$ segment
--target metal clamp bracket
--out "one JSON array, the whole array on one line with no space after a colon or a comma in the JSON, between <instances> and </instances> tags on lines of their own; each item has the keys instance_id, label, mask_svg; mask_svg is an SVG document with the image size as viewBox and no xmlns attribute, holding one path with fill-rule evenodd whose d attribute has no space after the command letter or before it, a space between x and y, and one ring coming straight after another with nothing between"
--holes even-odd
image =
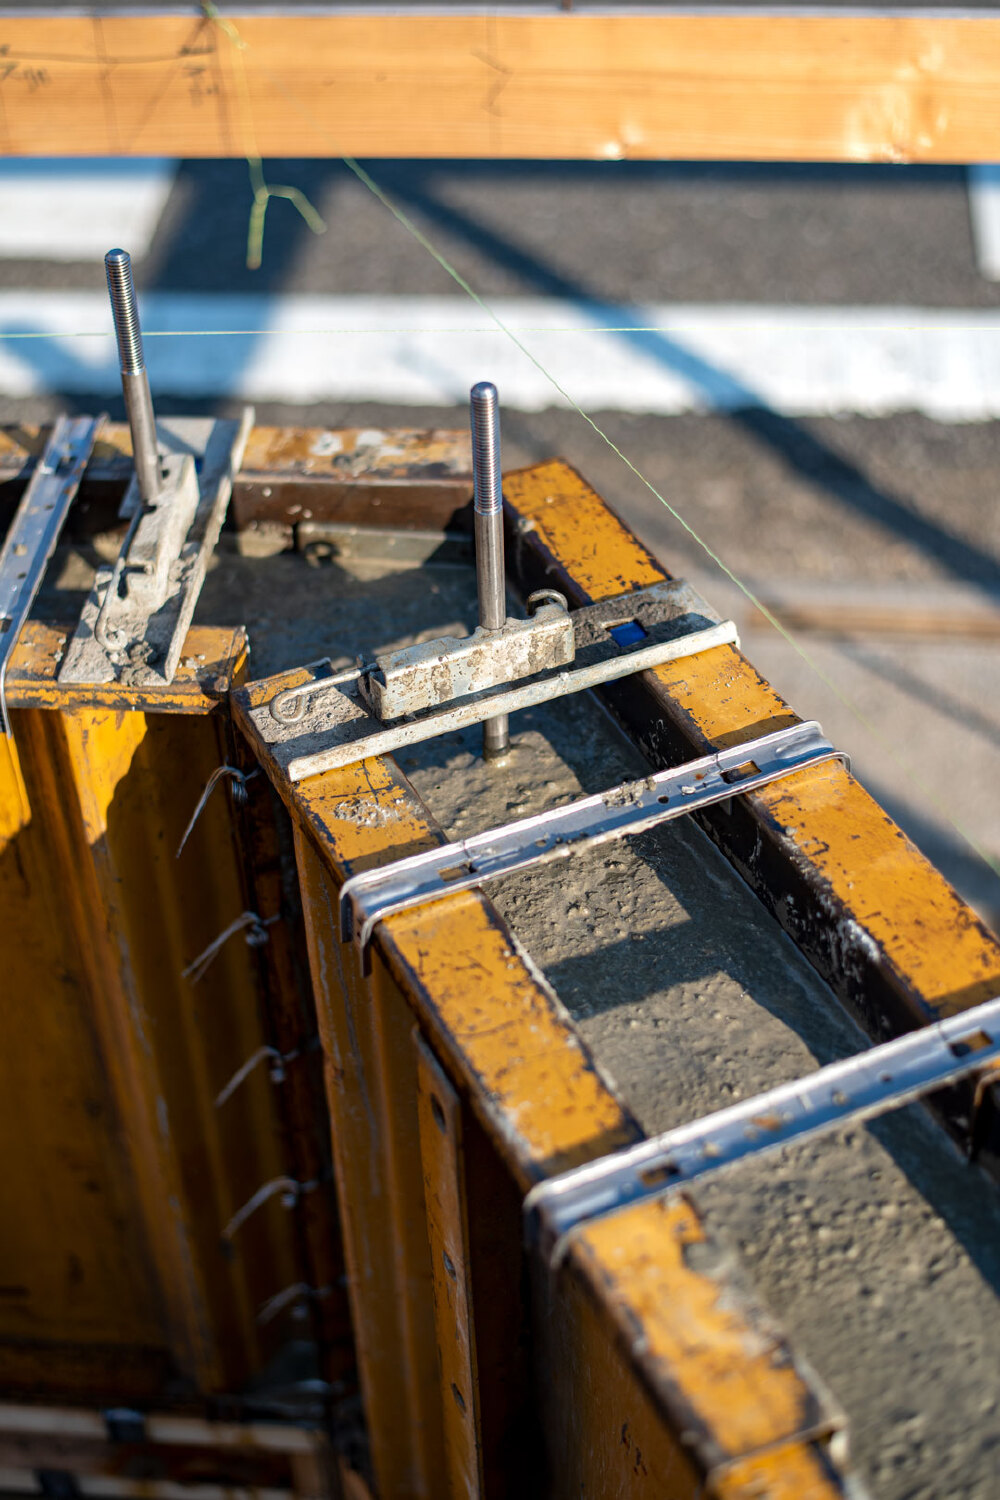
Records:
<instances>
[{"instance_id":1,"label":"metal clamp bracket","mask_svg":"<svg viewBox=\"0 0 1000 1500\"><path fill-rule=\"evenodd\" d=\"M134 476L119 511L131 521L114 567L99 569L58 673L60 683L91 684L119 681L135 686L165 685L172 681L207 569L223 523L231 491L253 421L253 410L247 407L241 420L174 420L158 424L158 438L165 453L159 459L160 486L154 496L144 503Z\"/></svg>"},{"instance_id":2,"label":"metal clamp bracket","mask_svg":"<svg viewBox=\"0 0 1000 1500\"><path fill-rule=\"evenodd\" d=\"M342 935L346 942L353 936L365 955L375 925L388 915L483 883L489 879L563 858L582 847L590 847L645 830L685 814L757 788L797 770L836 758L848 761L824 736L817 722L796 725L719 752L509 824L353 876L342 885L340 901Z\"/></svg>"},{"instance_id":3,"label":"metal clamp bracket","mask_svg":"<svg viewBox=\"0 0 1000 1500\"><path fill-rule=\"evenodd\" d=\"M675 579L566 613L550 594L530 621L511 621L497 631L478 631L466 639L448 638L380 656L370 664L333 675L328 661L310 665L309 678L251 711L256 729L292 782L567 695L724 644L739 644L734 622L722 620L687 583ZM377 703L392 716L402 708L406 715L387 725L372 709ZM572 666L564 665L572 643ZM531 673L512 682L511 674Z\"/></svg>"},{"instance_id":4,"label":"metal clamp bracket","mask_svg":"<svg viewBox=\"0 0 1000 1500\"><path fill-rule=\"evenodd\" d=\"M100 428L106 417L58 418L20 502L0 553L0 734L10 734L5 692L8 662L37 593L71 505L77 493Z\"/></svg>"},{"instance_id":5,"label":"metal clamp bracket","mask_svg":"<svg viewBox=\"0 0 1000 1500\"><path fill-rule=\"evenodd\" d=\"M787 1144L890 1111L1000 1061L1000 998L995 998L965 1012L833 1064L703 1118L549 1179L531 1190L524 1203L528 1241L539 1246L547 1263L557 1262L567 1235L582 1225Z\"/></svg>"}]
</instances>

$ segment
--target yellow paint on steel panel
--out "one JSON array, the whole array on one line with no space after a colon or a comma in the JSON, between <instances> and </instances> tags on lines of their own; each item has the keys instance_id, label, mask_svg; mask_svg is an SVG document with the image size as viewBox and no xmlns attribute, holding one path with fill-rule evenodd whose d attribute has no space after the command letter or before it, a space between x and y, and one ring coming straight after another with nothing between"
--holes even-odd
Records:
<instances>
[{"instance_id":1,"label":"yellow paint on steel panel","mask_svg":"<svg viewBox=\"0 0 1000 1500\"><path fill-rule=\"evenodd\" d=\"M163 1342L157 1282L146 1274L143 1232L115 1148L115 1097L88 1008L86 974L102 945L81 941L75 917L84 872L60 857L68 846L52 838L53 798L73 799L72 779L39 778L39 762L48 758L43 721L16 713L17 751L10 740L0 740L0 807L7 833L0 847L0 965L4 1003L0 1009L0 1128L9 1144L0 1181L0 1281L13 1290L0 1303L0 1374L5 1391L50 1389L61 1346L71 1346L85 1371L102 1344L118 1346L121 1365L127 1368L129 1349L138 1346L155 1372L157 1347ZM101 983L114 984L114 976L101 973ZM49 805L30 807L28 798Z\"/></svg>"},{"instance_id":2,"label":"yellow paint on steel panel","mask_svg":"<svg viewBox=\"0 0 1000 1500\"><path fill-rule=\"evenodd\" d=\"M221 723L191 666L180 675L191 713L148 714L126 708L18 708L12 713L15 741L0 745L0 905L8 918L0 930L0 965L5 983L0 1122L22 1142L4 1172L0 1209L8 1230L0 1247L0 1282L20 1290L0 1308L0 1374L4 1388L38 1396L58 1391L142 1401L161 1399L179 1375L201 1393L241 1384L272 1356L280 1328L259 1328L256 1309L276 1289L299 1280L292 1221L276 1199L258 1211L227 1250L219 1236L237 1208L285 1167L267 1070L250 1076L222 1111L213 1106L217 1091L262 1043L255 959L239 938L222 949L201 989L181 972L239 914L244 904L238 850L225 797L210 800L179 865L173 851L209 775L223 757ZM246 654L242 632L200 629L187 637L199 656L231 678ZM51 629L29 621L27 644L39 646L38 684L51 683L55 662Z\"/></svg>"},{"instance_id":3,"label":"yellow paint on steel panel","mask_svg":"<svg viewBox=\"0 0 1000 1500\"><path fill-rule=\"evenodd\" d=\"M552 1371L552 1378L539 1383L540 1413L552 1459L552 1489L549 1500L706 1500L705 1474L673 1423L666 1417L660 1400L634 1368L633 1350L612 1326L601 1290L564 1268L555 1277L539 1280L536 1367Z\"/></svg>"},{"instance_id":4,"label":"yellow paint on steel panel","mask_svg":"<svg viewBox=\"0 0 1000 1500\"><path fill-rule=\"evenodd\" d=\"M826 1448L814 1443L797 1443L778 1447L734 1463L714 1478L709 1493L711 1500L829 1500L844 1493L833 1475Z\"/></svg>"},{"instance_id":5,"label":"yellow paint on steel panel","mask_svg":"<svg viewBox=\"0 0 1000 1500\"><path fill-rule=\"evenodd\" d=\"M504 475L503 490L506 501L514 506L523 524L533 531L553 557L568 564L579 584L599 598L653 584L667 576L662 568L596 492L571 466L559 460Z\"/></svg>"},{"instance_id":6,"label":"yellow paint on steel panel","mask_svg":"<svg viewBox=\"0 0 1000 1500\"><path fill-rule=\"evenodd\" d=\"M233 684L240 682L249 651L245 629L193 625L188 632L178 667L171 684L136 687L116 683L91 685L59 683L57 674L67 639L66 632L44 621L27 620L8 664L7 697L10 707L73 708L153 709L158 713L208 714L214 710Z\"/></svg>"},{"instance_id":7,"label":"yellow paint on steel panel","mask_svg":"<svg viewBox=\"0 0 1000 1500\"><path fill-rule=\"evenodd\" d=\"M419 1133L427 1227L431 1257L449 1493L457 1500L477 1500L483 1489L479 1391L476 1363L476 1341L472 1299L461 1104L459 1097L416 1026L413 1035L417 1072Z\"/></svg>"},{"instance_id":8,"label":"yellow paint on steel panel","mask_svg":"<svg viewBox=\"0 0 1000 1500\"><path fill-rule=\"evenodd\" d=\"M378 1491L401 1500L435 1500L446 1491L443 1432L433 1314L431 1269L423 1198L410 1009L381 966L367 986L350 948L341 943L337 913L337 884L310 838L296 826L295 847L332 1127L331 1140L363 1397Z\"/></svg>"},{"instance_id":9,"label":"yellow paint on steel panel","mask_svg":"<svg viewBox=\"0 0 1000 1500\"><path fill-rule=\"evenodd\" d=\"M540 1365L556 1375L540 1387L540 1399L555 1461L553 1500L765 1500L829 1500L845 1493L833 1462L827 1462L826 1443L838 1421L823 1412L794 1364L788 1346L758 1304L733 1285L728 1256L708 1241L691 1204L646 1203L575 1233L552 1274L538 1278Z\"/></svg>"},{"instance_id":10,"label":"yellow paint on steel panel","mask_svg":"<svg viewBox=\"0 0 1000 1500\"><path fill-rule=\"evenodd\" d=\"M8 843L29 823L31 814L15 741L11 736L0 736L0 858L2 858Z\"/></svg>"},{"instance_id":11,"label":"yellow paint on steel panel","mask_svg":"<svg viewBox=\"0 0 1000 1500\"><path fill-rule=\"evenodd\" d=\"M784 700L734 646L724 645L707 652L653 669L653 674L678 706L685 709L706 743L720 747L740 742L757 734L775 731L799 720Z\"/></svg>"},{"instance_id":12,"label":"yellow paint on steel panel","mask_svg":"<svg viewBox=\"0 0 1000 1500\"><path fill-rule=\"evenodd\" d=\"M274 5L279 14L226 12L240 39L204 16L179 13L4 16L0 36L7 62L2 95L5 154L263 156L444 156L915 161L995 160L1000 155L994 105L1000 73L1000 35L992 17L793 15L562 14L377 12L298 14Z\"/></svg>"},{"instance_id":13,"label":"yellow paint on steel panel","mask_svg":"<svg viewBox=\"0 0 1000 1500\"><path fill-rule=\"evenodd\" d=\"M1000 976L1000 945L943 878L845 769L830 766L772 785L748 799L792 842L789 857L806 861L848 911L854 928L845 932L845 953L859 933L880 949L904 986L937 1014L948 1014L986 998ZM600 501L567 464L549 463L505 477L505 499L523 516L536 523L557 564L568 571L591 599L607 596L649 580L649 553L609 511L600 519ZM697 747L733 744L795 720L784 701L734 647L725 646L656 669L655 675L685 719ZM655 578L669 576L656 567Z\"/></svg>"},{"instance_id":14,"label":"yellow paint on steel panel","mask_svg":"<svg viewBox=\"0 0 1000 1500\"><path fill-rule=\"evenodd\" d=\"M641 1336L643 1365L687 1414L693 1446L709 1441L717 1456L714 1468L784 1441L828 1435L834 1429L789 1358L787 1343L734 1298L726 1256L709 1239L690 1202L678 1198L646 1202L586 1225L572 1235L566 1257L569 1273L575 1266L599 1292L619 1328L632 1338Z\"/></svg>"},{"instance_id":15,"label":"yellow paint on steel panel","mask_svg":"<svg viewBox=\"0 0 1000 1500\"><path fill-rule=\"evenodd\" d=\"M757 796L777 826L792 834L799 848L850 907L852 919L890 954L911 987L933 1011L935 1017L954 1014L995 995L1000 971L1000 951L995 938L886 813L860 787L837 762L796 776L794 783L774 783Z\"/></svg>"},{"instance_id":16,"label":"yellow paint on steel panel","mask_svg":"<svg viewBox=\"0 0 1000 1500\"><path fill-rule=\"evenodd\" d=\"M476 1079L476 1092L484 1094L494 1130L499 1115L515 1148L515 1166L522 1185L622 1145L634 1138L635 1131L605 1079L600 1075L537 972L478 893L466 892L386 918L382 944L388 963L401 984L416 982L430 1003L435 1042L452 1067Z\"/></svg>"}]
</instances>

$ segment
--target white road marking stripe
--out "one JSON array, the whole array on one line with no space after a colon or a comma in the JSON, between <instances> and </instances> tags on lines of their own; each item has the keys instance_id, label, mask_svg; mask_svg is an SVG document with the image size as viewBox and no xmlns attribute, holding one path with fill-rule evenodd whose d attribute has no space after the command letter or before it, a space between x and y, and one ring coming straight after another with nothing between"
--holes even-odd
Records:
<instances>
[{"instance_id":1,"label":"white road marking stripe","mask_svg":"<svg viewBox=\"0 0 1000 1500\"><path fill-rule=\"evenodd\" d=\"M100 260L108 249L121 244L137 259L146 253L173 184L177 163L170 159L8 159L0 162L0 257L36 257L55 262Z\"/></svg>"},{"instance_id":2,"label":"white road marking stripe","mask_svg":"<svg viewBox=\"0 0 1000 1500\"><path fill-rule=\"evenodd\" d=\"M992 164L973 164L968 167L968 187L969 209L977 264L982 277L991 280L1000 280L1000 166Z\"/></svg>"},{"instance_id":3,"label":"white road marking stripe","mask_svg":"<svg viewBox=\"0 0 1000 1500\"><path fill-rule=\"evenodd\" d=\"M582 407L665 414L766 404L793 415L852 413L876 415L914 409L946 421L984 420L1000 415L1000 313L918 308L707 305L584 308L552 299L502 298L492 305ZM267 330L240 337L147 338L147 355L154 391L184 397L228 397L301 403L342 400L438 405L464 401L474 380L492 378L508 406L532 411L565 404L548 380L474 304L462 298L303 295L278 297L152 294L141 300L147 330ZM0 334L42 330L55 338L0 340L0 390L13 398L59 390L100 395L119 389L111 339L66 337L74 332L108 330L111 321L103 293L0 292ZM606 325L659 326L667 331L594 334L592 328Z\"/></svg>"}]
</instances>

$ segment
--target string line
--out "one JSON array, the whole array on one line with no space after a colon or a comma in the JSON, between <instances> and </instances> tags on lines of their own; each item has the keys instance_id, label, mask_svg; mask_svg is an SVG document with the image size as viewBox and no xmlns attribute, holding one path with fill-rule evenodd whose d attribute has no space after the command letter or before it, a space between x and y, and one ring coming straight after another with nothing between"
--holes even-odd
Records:
<instances>
[{"instance_id":1,"label":"string line","mask_svg":"<svg viewBox=\"0 0 1000 1500\"><path fill-rule=\"evenodd\" d=\"M577 325L503 325L498 322L493 326L432 326L421 324L404 324L381 327L336 327L282 328L273 326L256 328L142 329L143 338L265 337L288 332L298 337L372 335L411 335L456 336L511 333L576 335L640 333L689 336L688 330L677 325L624 324L618 325L583 324ZM854 325L831 330L831 326L790 323L755 325L752 330L757 337L772 333L785 333L790 335L817 334L839 331L854 334L917 332L938 333L969 332L969 325ZM25 331L0 330L0 340L11 341L57 339L112 339L113 331L108 329ZM750 331L745 327L719 325L713 331L721 334ZM976 333L1000 334L999 323L974 327ZM271 196L281 196L277 188L270 188Z\"/></svg>"},{"instance_id":2,"label":"string line","mask_svg":"<svg viewBox=\"0 0 1000 1500\"><path fill-rule=\"evenodd\" d=\"M285 184L268 184L264 174L263 163L257 145L250 94L241 55L246 47L235 26L222 16L211 0L203 0L203 8L206 18L218 25L234 47L239 63L236 74L247 149L246 158L253 200L248 222L246 264L249 269L259 269L262 261L264 225L267 207L271 197L281 197L292 203L310 230L316 234L326 233L326 223L304 193L299 188Z\"/></svg>"}]
</instances>

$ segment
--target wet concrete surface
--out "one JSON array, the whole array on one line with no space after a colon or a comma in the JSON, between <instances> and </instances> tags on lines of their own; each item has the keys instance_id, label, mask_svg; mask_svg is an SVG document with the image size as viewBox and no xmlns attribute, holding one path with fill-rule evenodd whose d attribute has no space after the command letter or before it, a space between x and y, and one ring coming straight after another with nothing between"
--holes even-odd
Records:
<instances>
[{"instance_id":1,"label":"wet concrete surface","mask_svg":"<svg viewBox=\"0 0 1000 1500\"><path fill-rule=\"evenodd\" d=\"M1000 1199L993 1185L966 1164L921 1108L747 1165L696 1190L714 1231L736 1248L755 1285L847 1413L853 1463L877 1500L991 1500L1000 1490ZM668 1128L859 1049L865 1041L831 994L707 838L694 825L680 823L491 885L491 897L547 975L598 1059L649 1133ZM255 677L328 653L346 664L357 651L473 623L474 582L467 567L391 571L376 564L311 569L294 555L255 561L224 552L209 578L199 615L218 624L251 619ZM645 772L645 762L593 699L580 697L526 713L514 720L514 751L507 765L486 765L478 755L478 728L402 753L401 765L451 836L468 834Z\"/></svg>"}]
</instances>

